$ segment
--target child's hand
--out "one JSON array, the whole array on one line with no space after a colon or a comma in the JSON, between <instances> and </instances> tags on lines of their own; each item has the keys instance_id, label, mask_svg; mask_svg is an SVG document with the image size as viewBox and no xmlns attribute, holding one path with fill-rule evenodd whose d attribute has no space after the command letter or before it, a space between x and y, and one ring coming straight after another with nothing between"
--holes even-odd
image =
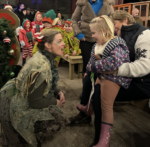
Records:
<instances>
[{"instance_id":1,"label":"child's hand","mask_svg":"<svg viewBox=\"0 0 150 147\"><path fill-rule=\"evenodd\" d=\"M65 55L66 60L69 56L68 53L67 55Z\"/></svg>"},{"instance_id":2,"label":"child's hand","mask_svg":"<svg viewBox=\"0 0 150 147\"><path fill-rule=\"evenodd\" d=\"M101 60L100 59L95 53L94 55L97 60Z\"/></svg>"},{"instance_id":3,"label":"child's hand","mask_svg":"<svg viewBox=\"0 0 150 147\"><path fill-rule=\"evenodd\" d=\"M89 68L88 66L90 73L91 71L91 65L90 63Z\"/></svg>"},{"instance_id":4,"label":"child's hand","mask_svg":"<svg viewBox=\"0 0 150 147\"><path fill-rule=\"evenodd\" d=\"M72 56L75 56L76 55L76 51L73 51Z\"/></svg>"},{"instance_id":5,"label":"child's hand","mask_svg":"<svg viewBox=\"0 0 150 147\"><path fill-rule=\"evenodd\" d=\"M84 76L84 78L89 74L85 73Z\"/></svg>"}]
</instances>

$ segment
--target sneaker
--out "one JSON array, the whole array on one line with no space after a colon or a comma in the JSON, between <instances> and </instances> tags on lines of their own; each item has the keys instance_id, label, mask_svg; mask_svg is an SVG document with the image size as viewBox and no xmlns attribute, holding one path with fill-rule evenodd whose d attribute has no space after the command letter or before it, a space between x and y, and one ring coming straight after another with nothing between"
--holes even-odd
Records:
<instances>
[{"instance_id":1,"label":"sneaker","mask_svg":"<svg viewBox=\"0 0 150 147\"><path fill-rule=\"evenodd\" d=\"M87 116L87 115L81 112L79 112L79 114L73 117L67 118L69 119L71 123L69 124L73 124L86 123L90 123L92 121L92 117L91 116Z\"/></svg>"}]
</instances>

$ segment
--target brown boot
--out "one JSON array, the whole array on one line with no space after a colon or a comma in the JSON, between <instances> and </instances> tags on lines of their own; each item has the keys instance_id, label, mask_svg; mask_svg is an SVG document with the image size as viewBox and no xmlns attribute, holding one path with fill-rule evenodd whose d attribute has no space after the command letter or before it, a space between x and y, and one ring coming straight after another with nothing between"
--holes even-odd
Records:
<instances>
[{"instance_id":1,"label":"brown boot","mask_svg":"<svg viewBox=\"0 0 150 147\"><path fill-rule=\"evenodd\" d=\"M75 124L84 123L90 123L92 120L91 116L87 116L87 115L81 112L79 112L79 114L73 117L67 118L70 120L71 124Z\"/></svg>"}]
</instances>

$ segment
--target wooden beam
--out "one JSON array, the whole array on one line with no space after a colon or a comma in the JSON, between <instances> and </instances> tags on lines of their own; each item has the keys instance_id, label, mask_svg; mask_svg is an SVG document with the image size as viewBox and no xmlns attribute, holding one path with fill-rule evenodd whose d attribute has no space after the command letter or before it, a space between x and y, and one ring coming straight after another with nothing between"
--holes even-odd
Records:
<instances>
[{"instance_id":1,"label":"wooden beam","mask_svg":"<svg viewBox=\"0 0 150 147\"><path fill-rule=\"evenodd\" d=\"M17 6L20 2L20 0L17 0Z\"/></svg>"},{"instance_id":2,"label":"wooden beam","mask_svg":"<svg viewBox=\"0 0 150 147\"><path fill-rule=\"evenodd\" d=\"M72 0L72 14L73 14L76 7L76 0Z\"/></svg>"},{"instance_id":3,"label":"wooden beam","mask_svg":"<svg viewBox=\"0 0 150 147\"><path fill-rule=\"evenodd\" d=\"M124 2L124 0L115 0L115 5L123 4Z\"/></svg>"}]
</instances>

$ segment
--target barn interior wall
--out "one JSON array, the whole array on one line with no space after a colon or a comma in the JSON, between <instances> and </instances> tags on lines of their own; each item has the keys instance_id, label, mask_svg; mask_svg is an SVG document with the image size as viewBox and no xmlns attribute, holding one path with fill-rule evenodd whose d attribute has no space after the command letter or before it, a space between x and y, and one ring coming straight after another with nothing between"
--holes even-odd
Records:
<instances>
[{"instance_id":1,"label":"barn interior wall","mask_svg":"<svg viewBox=\"0 0 150 147\"><path fill-rule=\"evenodd\" d=\"M17 0L4 0L0 0L0 4L6 4L7 2L8 1L8 4L16 6L17 4Z\"/></svg>"}]
</instances>

